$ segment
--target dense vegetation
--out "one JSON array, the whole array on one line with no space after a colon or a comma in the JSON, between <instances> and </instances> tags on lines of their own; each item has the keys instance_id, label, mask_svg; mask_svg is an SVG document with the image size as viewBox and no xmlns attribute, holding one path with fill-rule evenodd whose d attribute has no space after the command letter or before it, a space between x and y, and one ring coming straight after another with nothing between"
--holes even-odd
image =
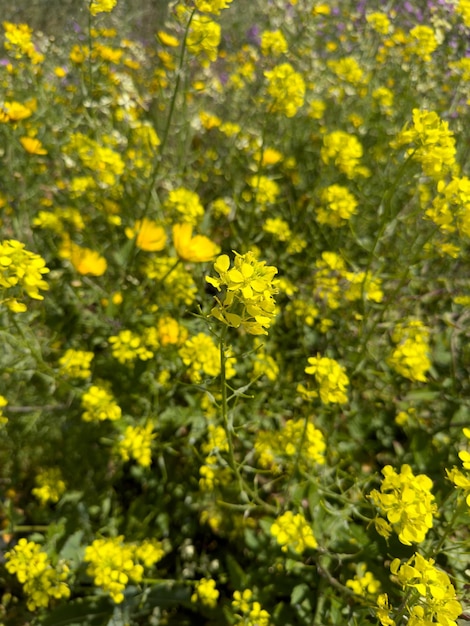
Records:
<instances>
[{"instance_id":1,"label":"dense vegetation","mask_svg":"<svg viewBox=\"0 0 470 626\"><path fill-rule=\"evenodd\" d=\"M470 303L469 54L470 0L435 0L424 3L281 0L247 4L240 0L190 0L161 4L161 23L152 30L144 13L130 15L124 0L86 0L54 32L43 24L5 18L0 69L1 238L0 243L0 429L1 619L5 625L128 625L363 626L455 626L467 621L470 483Z\"/></svg>"}]
</instances>

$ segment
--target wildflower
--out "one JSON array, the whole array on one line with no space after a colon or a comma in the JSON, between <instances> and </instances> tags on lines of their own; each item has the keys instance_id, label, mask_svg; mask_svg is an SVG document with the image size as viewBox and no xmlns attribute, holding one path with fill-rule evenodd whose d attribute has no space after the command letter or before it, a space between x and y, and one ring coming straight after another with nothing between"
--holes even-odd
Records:
<instances>
[{"instance_id":1,"label":"wildflower","mask_svg":"<svg viewBox=\"0 0 470 626\"><path fill-rule=\"evenodd\" d=\"M179 354L184 364L189 367L188 373L191 381L197 383L202 380L202 375L212 377L219 376L221 367L220 360L220 351L214 343L211 337L203 333L202 332L187 340L179 350ZM230 377L231 373L229 369L228 376Z\"/></svg>"},{"instance_id":2,"label":"wildflower","mask_svg":"<svg viewBox=\"0 0 470 626\"><path fill-rule=\"evenodd\" d=\"M195 300L197 289L191 274L187 271L181 263L175 265L175 258L163 257L151 257L145 265L144 270L147 277L156 281L157 284L162 283L165 287L159 291L159 304L162 308L166 305L177 306L183 304L189 307Z\"/></svg>"},{"instance_id":3,"label":"wildflower","mask_svg":"<svg viewBox=\"0 0 470 626\"><path fill-rule=\"evenodd\" d=\"M250 178L248 182L254 193L255 201L263 211L266 207L266 205L275 203L280 191L279 185L273 180L265 176L255 175Z\"/></svg>"},{"instance_id":4,"label":"wildflower","mask_svg":"<svg viewBox=\"0 0 470 626\"><path fill-rule=\"evenodd\" d=\"M25 538L21 538L12 550L8 551L5 555L6 563L5 567L10 574L16 574L18 581L22 584L26 599L27 608L31 611L48 607L52 599L68 598L70 594L70 589L66 582L69 570L68 566L62 560L54 567L50 561L46 552L41 549L40 545Z\"/></svg>"},{"instance_id":5,"label":"wildflower","mask_svg":"<svg viewBox=\"0 0 470 626\"><path fill-rule=\"evenodd\" d=\"M304 419L293 419L287 421L285 425L279 432L259 431L256 437L254 446L259 458L260 467L276 470L285 464L295 462L303 469L308 470L314 464L324 464L326 445L323 434L311 422Z\"/></svg>"},{"instance_id":6,"label":"wildflower","mask_svg":"<svg viewBox=\"0 0 470 626\"><path fill-rule=\"evenodd\" d=\"M427 62L431 60L431 56L438 46L438 42L434 30L430 27L426 25L418 25L409 31L409 41L407 45L407 49L414 54L420 57L422 60Z\"/></svg>"},{"instance_id":7,"label":"wildflower","mask_svg":"<svg viewBox=\"0 0 470 626\"><path fill-rule=\"evenodd\" d=\"M6 240L0 243L0 289L8 290L17 288L22 296L24 291L31 298L37 300L43 300L43 296L39 292L39 290L48 290L48 285L43 279L43 274L48 273L49 269L46 266L44 259L38 255L25 249L25 245L19 241L13 240ZM16 312L21 312L26 310L26 305L19 302L14 296L3 300L7 307Z\"/></svg>"},{"instance_id":8,"label":"wildflower","mask_svg":"<svg viewBox=\"0 0 470 626\"><path fill-rule=\"evenodd\" d=\"M396 326L392 335L392 340L397 344L391 355L387 360L388 364L398 373L412 381L422 382L426 382L426 374L431 366L431 362L429 358L430 347L429 346L429 332L419 320L413 320L405 324L400 324Z\"/></svg>"},{"instance_id":9,"label":"wildflower","mask_svg":"<svg viewBox=\"0 0 470 626\"><path fill-rule=\"evenodd\" d=\"M317 384L319 388L318 392L322 402L326 404L335 403L341 404L347 402L347 388L349 384L349 380L345 372L345 368L333 359L326 357L308 357L309 366L304 369L305 373L314 375Z\"/></svg>"},{"instance_id":10,"label":"wildflower","mask_svg":"<svg viewBox=\"0 0 470 626\"><path fill-rule=\"evenodd\" d=\"M288 45L284 36L280 30L273 31L264 31L261 35L261 51L264 56L280 57L288 51Z\"/></svg>"},{"instance_id":11,"label":"wildflower","mask_svg":"<svg viewBox=\"0 0 470 626\"><path fill-rule=\"evenodd\" d=\"M286 512L275 520L270 529L271 534L281 546L282 551L286 553L289 548L301 555L307 549L315 549L318 545L311 528L301 513L295 514L291 511Z\"/></svg>"},{"instance_id":12,"label":"wildflower","mask_svg":"<svg viewBox=\"0 0 470 626\"><path fill-rule=\"evenodd\" d=\"M92 359L95 357L93 352L71 349L67 349L59 360L59 374L72 378L88 378L91 374L90 368Z\"/></svg>"},{"instance_id":13,"label":"wildflower","mask_svg":"<svg viewBox=\"0 0 470 626\"><path fill-rule=\"evenodd\" d=\"M251 334L267 334L266 328L270 326L272 320L275 315L275 304L273 296L277 291L274 280L277 269L257 260L252 252L241 255L235 252L234 267L230 268L230 258L226 255L222 255L217 258L214 264L214 269L219 273L219 278L206 277L206 281L220 291L225 287L225 296L223 300L216 298L217 304L210 312L213 316L229 326L237 328L241 327Z\"/></svg>"},{"instance_id":14,"label":"wildflower","mask_svg":"<svg viewBox=\"0 0 470 626\"><path fill-rule=\"evenodd\" d=\"M143 338L130 330L122 330L116 335L109 337L109 343L111 344L112 354L121 364L132 362L138 359L145 361L153 357L154 355L153 351L148 349Z\"/></svg>"},{"instance_id":15,"label":"wildflower","mask_svg":"<svg viewBox=\"0 0 470 626\"><path fill-rule=\"evenodd\" d=\"M268 82L267 90L272 99L272 111L281 113L288 117L293 117L302 106L304 102L305 90L305 83L301 74L295 71L289 63L284 63L273 68L273 70L267 71L264 74Z\"/></svg>"},{"instance_id":16,"label":"wildflower","mask_svg":"<svg viewBox=\"0 0 470 626\"><path fill-rule=\"evenodd\" d=\"M216 580L203 578L196 583L194 591L191 597L191 602L195 603L199 602L210 608L216 608L217 600L220 594L216 587Z\"/></svg>"},{"instance_id":17,"label":"wildflower","mask_svg":"<svg viewBox=\"0 0 470 626\"><path fill-rule=\"evenodd\" d=\"M58 502L60 498L66 490L66 485L62 478L60 469L56 468L52 468L40 472L36 475L35 480L37 486L32 489L31 492L40 502L43 506L49 502L54 503Z\"/></svg>"},{"instance_id":18,"label":"wildflower","mask_svg":"<svg viewBox=\"0 0 470 626\"><path fill-rule=\"evenodd\" d=\"M385 593L378 595L377 602L377 607L375 610L376 615L380 622L382 626L395 626L395 621L390 618L390 608L388 600L388 595Z\"/></svg>"},{"instance_id":19,"label":"wildflower","mask_svg":"<svg viewBox=\"0 0 470 626\"><path fill-rule=\"evenodd\" d=\"M346 223L355 212L358 204L355 198L346 187L334 184L322 190L320 194L320 199L323 204L317 211L317 219L319 223L328 225L334 227L339 227Z\"/></svg>"},{"instance_id":20,"label":"wildflower","mask_svg":"<svg viewBox=\"0 0 470 626\"><path fill-rule=\"evenodd\" d=\"M82 247L65 238L59 251L59 255L63 258L69 259L72 265L79 274L83 275L102 276L107 270L107 260L97 252L86 247Z\"/></svg>"},{"instance_id":21,"label":"wildflower","mask_svg":"<svg viewBox=\"0 0 470 626\"><path fill-rule=\"evenodd\" d=\"M117 0L91 0L89 3L89 9L90 13L94 16L99 13L106 12L111 12L117 4Z\"/></svg>"},{"instance_id":22,"label":"wildflower","mask_svg":"<svg viewBox=\"0 0 470 626\"><path fill-rule=\"evenodd\" d=\"M0 427L7 423L8 422L8 418L3 414L3 408L7 406L8 402L6 398L2 395L0 395Z\"/></svg>"},{"instance_id":23,"label":"wildflower","mask_svg":"<svg viewBox=\"0 0 470 626\"><path fill-rule=\"evenodd\" d=\"M399 474L389 465L385 466L382 471L384 478L379 491L374 489L369 496L374 504L387 519L393 529L398 535L399 540L406 545L423 541L428 531L433 526L433 514L437 512L437 507L431 492L432 482L430 478L423 474L416 476L412 473L410 466L406 464L402 466ZM386 523L376 528L381 535L380 528L388 529Z\"/></svg>"},{"instance_id":24,"label":"wildflower","mask_svg":"<svg viewBox=\"0 0 470 626\"><path fill-rule=\"evenodd\" d=\"M195 5L198 10L202 12L210 13L215 15L219 15L222 10L228 8L232 1L233 0L195 0Z\"/></svg>"},{"instance_id":25,"label":"wildflower","mask_svg":"<svg viewBox=\"0 0 470 626\"><path fill-rule=\"evenodd\" d=\"M220 247L208 238L202 235L192 235L193 226L190 223L174 224L172 231L173 233L173 241L178 257L184 261L193 262L205 262L213 260L216 255L220 252Z\"/></svg>"},{"instance_id":26,"label":"wildflower","mask_svg":"<svg viewBox=\"0 0 470 626\"><path fill-rule=\"evenodd\" d=\"M33 112L32 108L15 101L10 102L6 101L0 106L0 122L6 123L11 121L12 122L17 122L27 118L31 116Z\"/></svg>"},{"instance_id":27,"label":"wildflower","mask_svg":"<svg viewBox=\"0 0 470 626\"><path fill-rule=\"evenodd\" d=\"M434 565L434 560L422 557L419 553L415 553L409 560L403 563L397 558L390 563L390 570L404 589L416 592L406 604L409 614L408 625L413 626L419 626L423 624L444 624L448 626L458 626L456 621L462 612L462 605L457 601L456 593L447 573Z\"/></svg>"},{"instance_id":28,"label":"wildflower","mask_svg":"<svg viewBox=\"0 0 470 626\"><path fill-rule=\"evenodd\" d=\"M119 536L111 539L96 539L91 545L86 547L84 559L88 564L87 574L94 578L94 584L107 592L116 604L122 603L124 599L124 590L129 583L140 583L144 574L144 567L151 567L164 556L164 552L159 542L137 544L124 542L124 536ZM140 561L144 562L143 566Z\"/></svg>"},{"instance_id":29,"label":"wildflower","mask_svg":"<svg viewBox=\"0 0 470 626\"><path fill-rule=\"evenodd\" d=\"M111 393L102 387L93 384L82 396L82 405L85 411L82 415L83 421L103 421L108 419L112 421L117 420L121 417L121 409L115 401Z\"/></svg>"},{"instance_id":30,"label":"wildflower","mask_svg":"<svg viewBox=\"0 0 470 626\"><path fill-rule=\"evenodd\" d=\"M43 146L40 140L34 137L20 137L19 141L26 152L30 154L37 155L47 155L47 150Z\"/></svg>"},{"instance_id":31,"label":"wildflower","mask_svg":"<svg viewBox=\"0 0 470 626\"><path fill-rule=\"evenodd\" d=\"M364 597L372 595L376 595L380 588L381 584L370 571L367 571L367 566L364 562L357 565L357 572L353 579L346 580L346 586L350 588L356 595Z\"/></svg>"},{"instance_id":32,"label":"wildflower","mask_svg":"<svg viewBox=\"0 0 470 626\"><path fill-rule=\"evenodd\" d=\"M382 35L386 35L390 33L391 25L390 20L386 14L381 12L374 12L366 15L366 20L373 30Z\"/></svg>"},{"instance_id":33,"label":"wildflower","mask_svg":"<svg viewBox=\"0 0 470 626\"><path fill-rule=\"evenodd\" d=\"M176 345L181 345L187 338L188 333L185 327L179 324L177 320L169 316L166 316L159 319L157 325L158 336L161 346Z\"/></svg>"},{"instance_id":34,"label":"wildflower","mask_svg":"<svg viewBox=\"0 0 470 626\"><path fill-rule=\"evenodd\" d=\"M168 212L170 216L176 215L176 218L180 221L191 224L194 226L200 221L204 214L204 209L197 193L191 191L185 188L181 187L170 192L166 201L164 204L164 209Z\"/></svg>"},{"instance_id":35,"label":"wildflower","mask_svg":"<svg viewBox=\"0 0 470 626\"><path fill-rule=\"evenodd\" d=\"M408 144L412 145L407 150L406 154L421 164L424 174L436 179L441 179L447 172L452 170L455 164L456 151L454 134L448 129L448 122L440 120L439 116L434 111L422 111L418 109L413 109L413 126L410 128L406 126L391 143L391 147L395 149Z\"/></svg>"},{"instance_id":36,"label":"wildflower","mask_svg":"<svg viewBox=\"0 0 470 626\"><path fill-rule=\"evenodd\" d=\"M464 25L468 28L470 28L470 0L457 0L455 8L456 13L460 14L462 18Z\"/></svg>"},{"instance_id":37,"label":"wildflower","mask_svg":"<svg viewBox=\"0 0 470 626\"><path fill-rule=\"evenodd\" d=\"M130 227L126 228L125 231L126 236L130 239L135 238L135 245L141 250L154 252L164 250L166 243L166 234L164 228L154 221L144 217L142 220L137 220L132 228Z\"/></svg>"},{"instance_id":38,"label":"wildflower","mask_svg":"<svg viewBox=\"0 0 470 626\"><path fill-rule=\"evenodd\" d=\"M134 459L137 463L143 467L149 467L151 463L151 447L152 441L156 436L153 432L153 425L149 423L145 426L127 427L124 436L119 442L118 447L118 451L124 461L128 461Z\"/></svg>"},{"instance_id":39,"label":"wildflower","mask_svg":"<svg viewBox=\"0 0 470 626\"><path fill-rule=\"evenodd\" d=\"M345 132L338 130L325 135L323 138L323 145L320 153L322 161L327 165L331 160L341 172L351 179L358 175L368 175L368 171L360 166L360 160L363 155L363 147L356 137Z\"/></svg>"},{"instance_id":40,"label":"wildflower","mask_svg":"<svg viewBox=\"0 0 470 626\"><path fill-rule=\"evenodd\" d=\"M189 51L200 58L203 67L207 67L211 62L216 60L219 45L221 37L221 30L220 25L207 17L196 14L192 20L187 40L187 46ZM210 0L206 0L207 5Z\"/></svg>"},{"instance_id":41,"label":"wildflower","mask_svg":"<svg viewBox=\"0 0 470 626\"><path fill-rule=\"evenodd\" d=\"M242 592L236 590L233 594L232 609L242 616L244 626L270 626L270 616L268 612L262 608L260 603L253 600L253 593L251 589L246 589Z\"/></svg>"},{"instance_id":42,"label":"wildflower","mask_svg":"<svg viewBox=\"0 0 470 626\"><path fill-rule=\"evenodd\" d=\"M276 381L279 375L279 367L274 358L261 349L258 349L255 354L255 359L253 365L253 377L256 379L265 376L269 381L274 382Z\"/></svg>"},{"instance_id":43,"label":"wildflower","mask_svg":"<svg viewBox=\"0 0 470 626\"><path fill-rule=\"evenodd\" d=\"M353 57L345 57L337 60L331 60L327 62L328 67L334 72L339 79L349 83L352 85L359 85L365 81L364 73L357 60Z\"/></svg>"},{"instance_id":44,"label":"wildflower","mask_svg":"<svg viewBox=\"0 0 470 626\"><path fill-rule=\"evenodd\" d=\"M211 455L214 451L223 452L227 452L229 449L227 438L225 430L222 426L217 426L213 424L209 424L208 429L208 439L207 443L203 444L201 449L205 455Z\"/></svg>"}]
</instances>

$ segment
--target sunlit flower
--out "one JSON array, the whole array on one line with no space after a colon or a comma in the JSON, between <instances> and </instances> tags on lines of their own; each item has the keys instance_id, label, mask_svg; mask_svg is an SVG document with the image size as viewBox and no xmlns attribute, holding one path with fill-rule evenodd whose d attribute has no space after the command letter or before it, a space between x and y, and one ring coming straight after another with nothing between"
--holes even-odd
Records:
<instances>
[{"instance_id":1,"label":"sunlit flower","mask_svg":"<svg viewBox=\"0 0 470 626\"><path fill-rule=\"evenodd\" d=\"M174 246L177 254L180 259L190 262L204 262L213 260L216 255L220 252L220 247L208 238L202 235L192 235L193 228L191 224L187 223L175 224L172 229Z\"/></svg>"}]
</instances>

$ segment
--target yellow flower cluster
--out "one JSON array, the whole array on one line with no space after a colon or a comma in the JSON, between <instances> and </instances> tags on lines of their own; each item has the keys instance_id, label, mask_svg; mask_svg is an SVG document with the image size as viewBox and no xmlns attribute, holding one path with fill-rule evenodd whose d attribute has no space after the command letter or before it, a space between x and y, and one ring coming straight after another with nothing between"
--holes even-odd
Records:
<instances>
[{"instance_id":1,"label":"yellow flower cluster","mask_svg":"<svg viewBox=\"0 0 470 626\"><path fill-rule=\"evenodd\" d=\"M255 201L261 210L265 210L267 205L275 203L280 193L279 185L273 180L268 177L261 175L255 175L250 178L248 182L253 192Z\"/></svg>"},{"instance_id":2,"label":"yellow flower cluster","mask_svg":"<svg viewBox=\"0 0 470 626\"><path fill-rule=\"evenodd\" d=\"M377 594L380 589L381 584L379 580L376 579L372 573L366 569L367 567L365 563L359 563L357 566L357 572L353 579L346 580L346 587L349 587L356 595L365 597Z\"/></svg>"},{"instance_id":3,"label":"yellow flower cluster","mask_svg":"<svg viewBox=\"0 0 470 626\"><path fill-rule=\"evenodd\" d=\"M91 362L94 357L94 352L71 349L67 349L63 355L59 358L59 371L60 375L71 378L80 378L87 379L91 374Z\"/></svg>"},{"instance_id":4,"label":"yellow flower cluster","mask_svg":"<svg viewBox=\"0 0 470 626\"><path fill-rule=\"evenodd\" d=\"M280 57L288 51L288 45L284 36L280 30L273 31L265 31L261 33L261 51L264 56Z\"/></svg>"},{"instance_id":5,"label":"yellow flower cluster","mask_svg":"<svg viewBox=\"0 0 470 626\"><path fill-rule=\"evenodd\" d=\"M62 478L60 469L56 468L53 468L39 472L36 476L35 481L36 485L30 492L44 505L50 502L54 503L58 502L60 498L66 491L66 485Z\"/></svg>"},{"instance_id":6,"label":"yellow flower cluster","mask_svg":"<svg viewBox=\"0 0 470 626\"><path fill-rule=\"evenodd\" d=\"M409 615L407 622L408 626L419 626L437 624L448 626L458 626L456 621L462 612L462 605L458 602L455 589L451 582L447 573L435 566L433 559L426 559L416 552L407 562L403 563L397 558L390 563L390 570L392 574L403 588L413 593L406 604Z\"/></svg>"},{"instance_id":7,"label":"yellow flower cluster","mask_svg":"<svg viewBox=\"0 0 470 626\"><path fill-rule=\"evenodd\" d=\"M406 48L408 51L420 57L423 61L430 62L432 53L438 48L438 43L435 32L430 26L424 25L418 25L411 29L409 33L409 39Z\"/></svg>"},{"instance_id":8,"label":"yellow flower cluster","mask_svg":"<svg viewBox=\"0 0 470 626\"><path fill-rule=\"evenodd\" d=\"M66 582L69 569L65 562L60 562L54 567L51 563L46 552L39 545L22 537L10 552L5 553L6 569L11 574L15 574L18 580L22 584L26 599L27 606L30 611L34 611L40 608L48 608L51 599L69 598L70 590Z\"/></svg>"},{"instance_id":9,"label":"yellow flower cluster","mask_svg":"<svg viewBox=\"0 0 470 626\"><path fill-rule=\"evenodd\" d=\"M242 592L236 590L233 595L232 608L241 615L242 622L243 626L270 626L270 616L268 612L262 608L260 603L253 600L253 593L251 589L246 589Z\"/></svg>"},{"instance_id":10,"label":"yellow flower cluster","mask_svg":"<svg viewBox=\"0 0 470 626\"><path fill-rule=\"evenodd\" d=\"M365 75L357 60L353 57L345 57L340 59L327 61L327 65L335 74L341 80L356 86L360 85L365 82Z\"/></svg>"},{"instance_id":11,"label":"yellow flower cluster","mask_svg":"<svg viewBox=\"0 0 470 626\"><path fill-rule=\"evenodd\" d=\"M285 426L278 432L260 430L256 436L254 447L259 459L260 465L264 468L268 468L277 471L282 463L297 461L302 469L309 470L313 464L324 464L326 445L323 433L309 421L305 424L305 419L293 419L286 422Z\"/></svg>"},{"instance_id":12,"label":"yellow flower cluster","mask_svg":"<svg viewBox=\"0 0 470 626\"><path fill-rule=\"evenodd\" d=\"M125 543L123 535L109 539L96 539L91 545L86 547L84 559L89 565L87 569L87 574L94 578L94 584L106 591L117 605L124 601L124 590L129 582L139 583L143 579L144 567L150 568L164 556L164 551L160 542L152 540L147 540L140 544Z\"/></svg>"},{"instance_id":13,"label":"yellow flower cluster","mask_svg":"<svg viewBox=\"0 0 470 626\"><path fill-rule=\"evenodd\" d=\"M26 24L17 24L5 21L3 25L5 33L5 49L14 54L15 58L19 59L23 56L27 56L33 64L41 63L44 59L44 55L37 51L32 40L33 30Z\"/></svg>"},{"instance_id":14,"label":"yellow flower cluster","mask_svg":"<svg viewBox=\"0 0 470 626\"><path fill-rule=\"evenodd\" d=\"M216 297L217 304L210 312L217 319L230 326L237 328L241 327L249 333L254 335L265 334L275 315L275 304L273 295L278 292L274 278L278 270L273 266L267 266L265 261L257 261L252 251L242 255L235 252L234 266L230 269L230 258L226 255L219 256L214 264L214 269L219 273L219 278L206 277L206 281L220 291L223 287L225 291L223 301Z\"/></svg>"},{"instance_id":15,"label":"yellow flower cluster","mask_svg":"<svg viewBox=\"0 0 470 626\"><path fill-rule=\"evenodd\" d=\"M318 356L316 357L309 357L308 360L309 365L304 369L305 373L313 375L318 386L318 394L321 400L325 404L333 403L342 404L348 402L347 389L349 384L349 380L344 367L332 358Z\"/></svg>"},{"instance_id":16,"label":"yellow flower cluster","mask_svg":"<svg viewBox=\"0 0 470 626\"><path fill-rule=\"evenodd\" d=\"M202 66L207 67L213 61L217 59L218 48L221 38L221 26L209 18L198 14L193 17L187 39L187 47L190 52L199 58Z\"/></svg>"},{"instance_id":17,"label":"yellow flower cluster","mask_svg":"<svg viewBox=\"0 0 470 626\"><path fill-rule=\"evenodd\" d=\"M262 227L264 232L271 234L279 241L283 242L287 242L292 238L292 233L287 222L281 218L267 218L265 222Z\"/></svg>"},{"instance_id":18,"label":"yellow flower cluster","mask_svg":"<svg viewBox=\"0 0 470 626\"><path fill-rule=\"evenodd\" d=\"M178 306L182 304L189 306L194 302L197 292L197 288L195 284L191 273L186 270L182 264L175 265L175 257L163 257L153 256L147 260L144 270L146 275L149 279L153 279L158 283L160 282L164 283L164 289L159 289L159 304L162 308L166 305Z\"/></svg>"},{"instance_id":19,"label":"yellow flower cluster","mask_svg":"<svg viewBox=\"0 0 470 626\"><path fill-rule=\"evenodd\" d=\"M313 533L313 531L302 513L294 514L291 510L278 517L275 522L271 525L270 531L272 536L276 539L283 552L287 552L289 548L300 555L307 549L315 549L318 545Z\"/></svg>"},{"instance_id":20,"label":"yellow flower cluster","mask_svg":"<svg viewBox=\"0 0 470 626\"><path fill-rule=\"evenodd\" d=\"M366 20L373 30L382 35L386 35L389 34L391 28L391 24L390 20L386 14L381 12L374 12L366 15Z\"/></svg>"},{"instance_id":21,"label":"yellow flower cluster","mask_svg":"<svg viewBox=\"0 0 470 626\"><path fill-rule=\"evenodd\" d=\"M431 492L432 482L430 478L423 474L415 476L408 464L402 466L399 474L389 465L385 466L382 471L384 478L379 491L374 489L369 496L374 504L388 520L388 522L380 518L376 518L376 527L379 534L388 537L393 529L398 535L399 540L406 545L423 541L428 531L433 525L433 516L438 510Z\"/></svg>"},{"instance_id":22,"label":"yellow flower cluster","mask_svg":"<svg viewBox=\"0 0 470 626\"><path fill-rule=\"evenodd\" d=\"M219 15L222 10L228 8L232 1L233 0L195 0L195 6L199 11L204 12L210 13L215 15Z\"/></svg>"},{"instance_id":23,"label":"yellow flower cluster","mask_svg":"<svg viewBox=\"0 0 470 626\"><path fill-rule=\"evenodd\" d=\"M200 221L204 214L204 209L198 194L183 187L171 190L164 204L164 208L167 215L179 221L191 224L194 226Z\"/></svg>"},{"instance_id":24,"label":"yellow flower cluster","mask_svg":"<svg viewBox=\"0 0 470 626\"><path fill-rule=\"evenodd\" d=\"M195 603L199 602L210 608L216 608L217 600L220 594L216 587L216 581L212 579L201 578L195 585L194 592L191 597L191 602Z\"/></svg>"},{"instance_id":25,"label":"yellow flower cluster","mask_svg":"<svg viewBox=\"0 0 470 626\"><path fill-rule=\"evenodd\" d=\"M110 187L115 185L125 169L125 164L122 158L118 152L109 147L101 145L96 141L90 137L81 133L75 133L71 135L70 141L66 149L68 153L79 158L83 166L95 174L97 183L103 187Z\"/></svg>"},{"instance_id":26,"label":"yellow flower cluster","mask_svg":"<svg viewBox=\"0 0 470 626\"><path fill-rule=\"evenodd\" d=\"M355 198L345 186L334 184L324 189L320 193L320 200L322 204L317 211L317 219L319 223L324 224L334 227L339 227L343 225L349 220L351 216L355 214L358 203Z\"/></svg>"},{"instance_id":27,"label":"yellow flower cluster","mask_svg":"<svg viewBox=\"0 0 470 626\"><path fill-rule=\"evenodd\" d=\"M128 426L125 431L123 438L119 441L117 449L121 457L124 461L134 460L143 467L149 467L151 463L151 445L156 436L153 432L153 425L150 423L145 426Z\"/></svg>"},{"instance_id":28,"label":"yellow flower cluster","mask_svg":"<svg viewBox=\"0 0 470 626\"><path fill-rule=\"evenodd\" d=\"M281 113L288 117L293 117L304 104L305 90L305 83L301 74L295 71L293 67L288 63L284 63L274 67L272 70L265 71L264 74L268 82L267 90L272 100L272 111Z\"/></svg>"},{"instance_id":29,"label":"yellow flower cluster","mask_svg":"<svg viewBox=\"0 0 470 626\"><path fill-rule=\"evenodd\" d=\"M390 144L394 150L405 145L412 144L407 150L407 155L420 163L424 174L436 179L440 179L450 170L454 168L456 152L454 134L449 130L448 122L441 120L436 112L413 109L413 124L411 128L405 127Z\"/></svg>"},{"instance_id":30,"label":"yellow flower cluster","mask_svg":"<svg viewBox=\"0 0 470 626\"><path fill-rule=\"evenodd\" d=\"M19 241L13 240L6 240L0 243L0 290L18 289L22 298L24 291L31 299L43 300L43 296L39 292L39 290L47 290L48 286L42 276L49 271L43 258L36 254L25 249L25 245ZM1 300L8 308L14 312L22 312L26 311L26 305L8 294L8 297Z\"/></svg>"},{"instance_id":31,"label":"yellow flower cluster","mask_svg":"<svg viewBox=\"0 0 470 626\"><path fill-rule=\"evenodd\" d=\"M150 349L144 333L144 337L130 330L126 329L121 331L116 335L109 337L109 342L111 346L112 354L121 364L131 363L138 359L144 361L151 359L155 353Z\"/></svg>"},{"instance_id":32,"label":"yellow flower cluster","mask_svg":"<svg viewBox=\"0 0 470 626\"><path fill-rule=\"evenodd\" d=\"M461 15L463 21L466 27L470 28L470 0L458 0L455 7L456 12Z\"/></svg>"},{"instance_id":33,"label":"yellow flower cluster","mask_svg":"<svg viewBox=\"0 0 470 626\"><path fill-rule=\"evenodd\" d=\"M121 417L121 409L115 401L111 393L99 386L93 385L87 391L83 393L81 400L85 411L82 415L82 419L88 422L110 420L112 421L117 420Z\"/></svg>"},{"instance_id":34,"label":"yellow flower cluster","mask_svg":"<svg viewBox=\"0 0 470 626\"><path fill-rule=\"evenodd\" d=\"M392 339L397 345L388 359L387 362L396 372L412 381L422 382L426 382L426 374L431 366L431 362L429 358L430 349L429 344L429 332L419 320L413 320L407 323L397 325L392 334Z\"/></svg>"},{"instance_id":35,"label":"yellow flower cluster","mask_svg":"<svg viewBox=\"0 0 470 626\"><path fill-rule=\"evenodd\" d=\"M355 136L339 130L326 134L323 138L323 144L320 153L322 161L326 164L332 163L344 174L351 179L358 175L365 176L369 176L369 171L359 163L363 155L363 147L359 140Z\"/></svg>"},{"instance_id":36,"label":"yellow flower cluster","mask_svg":"<svg viewBox=\"0 0 470 626\"><path fill-rule=\"evenodd\" d=\"M198 334L186 340L179 350L179 354L184 364L189 368L188 374L192 382L197 383L201 382L203 375L210 377L214 377L219 375L221 370L220 353L219 349L215 344L211 337L203 333ZM226 378L229 379L236 373L233 364L233 359L229 358L226 362Z\"/></svg>"},{"instance_id":37,"label":"yellow flower cluster","mask_svg":"<svg viewBox=\"0 0 470 626\"><path fill-rule=\"evenodd\" d=\"M441 179L437 185L438 196L434 199L431 206L425 212L426 216L434 222L440 229L444 233L451 233L458 230L461 235L468 237L470 236L470 179L466 176L461 177L453 177L451 181L447 183Z\"/></svg>"}]
</instances>

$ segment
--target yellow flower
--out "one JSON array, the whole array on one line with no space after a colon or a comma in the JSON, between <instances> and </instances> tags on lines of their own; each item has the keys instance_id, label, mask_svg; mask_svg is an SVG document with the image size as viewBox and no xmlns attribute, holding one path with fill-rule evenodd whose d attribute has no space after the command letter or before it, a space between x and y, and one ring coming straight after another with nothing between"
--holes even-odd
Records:
<instances>
[{"instance_id":1,"label":"yellow flower","mask_svg":"<svg viewBox=\"0 0 470 626\"><path fill-rule=\"evenodd\" d=\"M106 12L111 12L116 5L118 0L91 0L89 5L89 9L90 13L94 16L99 13Z\"/></svg>"},{"instance_id":2,"label":"yellow flower","mask_svg":"<svg viewBox=\"0 0 470 626\"><path fill-rule=\"evenodd\" d=\"M87 275L100 276L104 274L107 268L107 264L106 259L97 252L90 249L82 247L70 241L64 241L59 253L62 258L68 258L77 272L82 275Z\"/></svg>"},{"instance_id":3,"label":"yellow flower","mask_svg":"<svg viewBox=\"0 0 470 626\"><path fill-rule=\"evenodd\" d=\"M166 244L166 234L164 228L154 221L144 217L142 220L137 220L132 228L129 227L125 229L126 236L130 239L136 236L135 245L142 250L147 251L159 251L163 250Z\"/></svg>"},{"instance_id":4,"label":"yellow flower","mask_svg":"<svg viewBox=\"0 0 470 626\"><path fill-rule=\"evenodd\" d=\"M172 231L173 233L173 241L176 252L180 259L190 262L204 262L213 260L216 255L220 252L220 247L205 236L200 235L192 236L192 225L188 223L174 224Z\"/></svg>"},{"instance_id":5,"label":"yellow flower","mask_svg":"<svg viewBox=\"0 0 470 626\"><path fill-rule=\"evenodd\" d=\"M47 150L45 150L40 140L36 138L32 137L21 137L19 141L27 153L31 154L42 155L47 155Z\"/></svg>"}]
</instances>

